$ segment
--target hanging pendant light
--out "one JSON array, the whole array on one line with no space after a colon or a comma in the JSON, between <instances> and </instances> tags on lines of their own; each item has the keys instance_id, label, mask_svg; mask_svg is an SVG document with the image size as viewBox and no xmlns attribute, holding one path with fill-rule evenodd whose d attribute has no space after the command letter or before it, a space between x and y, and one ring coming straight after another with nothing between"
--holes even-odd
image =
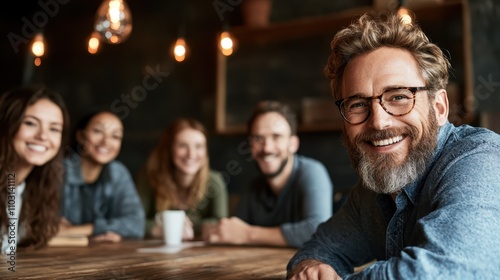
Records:
<instances>
[{"instance_id":1,"label":"hanging pendant light","mask_svg":"<svg viewBox=\"0 0 500 280\"><path fill-rule=\"evenodd\" d=\"M90 54L95 54L99 51L100 43L100 39L99 41L100 36L97 32L93 31L91 35L88 42L88 46L87 49Z\"/></svg>"},{"instance_id":2,"label":"hanging pendant light","mask_svg":"<svg viewBox=\"0 0 500 280\"><path fill-rule=\"evenodd\" d=\"M185 60L187 52L187 46L185 41L184 38L180 37L176 40L173 51L175 60L178 62L181 62Z\"/></svg>"},{"instance_id":3,"label":"hanging pendant light","mask_svg":"<svg viewBox=\"0 0 500 280\"><path fill-rule=\"evenodd\" d=\"M94 28L101 36L103 41L112 44L117 44L126 40L132 31L132 17L128 6L124 0L105 0L98 9Z\"/></svg>"},{"instance_id":4,"label":"hanging pendant light","mask_svg":"<svg viewBox=\"0 0 500 280\"><path fill-rule=\"evenodd\" d=\"M229 56L233 53L234 49L233 50L234 45L233 40L231 37L230 33L226 31L225 31L221 33L220 38L219 47L223 55L228 56Z\"/></svg>"},{"instance_id":5,"label":"hanging pendant light","mask_svg":"<svg viewBox=\"0 0 500 280\"><path fill-rule=\"evenodd\" d=\"M400 7L397 12L401 22L404 24L409 25L411 25L413 21L413 19L411 15L409 10L405 8L401 7Z\"/></svg>"},{"instance_id":6,"label":"hanging pendant light","mask_svg":"<svg viewBox=\"0 0 500 280\"><path fill-rule=\"evenodd\" d=\"M45 45L43 35L40 33L39 33L34 37L32 45L32 53L37 57L42 57L45 51Z\"/></svg>"},{"instance_id":7,"label":"hanging pendant light","mask_svg":"<svg viewBox=\"0 0 500 280\"><path fill-rule=\"evenodd\" d=\"M31 46L31 50L34 56L35 56L34 63L37 67L41 65L41 57L44 55L45 51L45 45L44 38L42 34L43 33L38 33L34 38Z\"/></svg>"}]
</instances>

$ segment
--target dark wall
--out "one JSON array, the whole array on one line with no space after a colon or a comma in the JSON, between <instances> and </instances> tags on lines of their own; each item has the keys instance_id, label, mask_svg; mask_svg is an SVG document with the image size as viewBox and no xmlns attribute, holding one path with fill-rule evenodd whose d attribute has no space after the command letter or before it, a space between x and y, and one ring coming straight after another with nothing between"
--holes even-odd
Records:
<instances>
[{"instance_id":1,"label":"dark wall","mask_svg":"<svg viewBox=\"0 0 500 280\"><path fill-rule=\"evenodd\" d=\"M257 173L247 151L238 148L245 140L244 135L224 136L214 134L215 98L215 67L216 37L224 24L241 25L239 5L233 9L217 10L214 5L226 1L192 1L184 4L180 1L128 1L133 17L133 31L128 40L118 45L103 45L101 51L95 55L87 54L86 43L91 32L95 13L101 1L41 1L49 7L50 15L44 7L33 1L22 1L9 13L2 15L2 91L21 84L45 84L61 93L65 98L74 122L89 111L100 108L112 109L122 117L126 130L122 151L119 157L134 174L141 168L164 127L177 116L199 117L212 133L210 143L211 163L214 168L224 172L231 192L236 192ZM347 189L355 179L344 151L340 144L338 131L300 135L302 140L299 152L319 159L327 165L335 184ZM320 1L310 2L310 9L304 9L303 1L287 2L274 1L275 8L271 20L276 21L316 15L345 8L331 3L320 8ZM34 67L27 51L27 43L33 38L34 28L42 25L47 46L47 50L40 67ZM186 38L190 47L190 55L184 63L176 63L168 52L178 33L181 23L185 24ZM144 78L149 76L148 83L156 85L145 90ZM13 34L17 35L23 39L12 44Z\"/></svg>"},{"instance_id":2,"label":"dark wall","mask_svg":"<svg viewBox=\"0 0 500 280\"><path fill-rule=\"evenodd\" d=\"M218 135L214 133L215 110L216 36L225 24L237 25L242 23L239 6L231 7L229 3L234 3L239 1L147 1L127 0L132 12L134 28L129 39L121 45L105 45L97 55L87 54L86 43L92 30L95 12L102 1L95 0L17 1L11 4L17 7L10 10L3 9L0 16L0 25L2 37L0 53L2 65L0 91L22 84L42 83L60 92L66 98L73 122L94 108L111 108L122 117L126 130L122 151L119 157L134 174L142 167L149 153L165 126L176 117L185 116L199 118L211 132L210 147L211 161L213 168L224 172L231 193L236 193L257 173L254 164L250 158L244 135ZM500 81L498 74L498 55L500 43L494 22L498 23L498 5L491 1L483 0L482 4L472 5L472 15L474 35L474 63L476 83L481 82L481 77L488 79L491 73L493 81ZM345 151L341 144L339 131L300 133L301 143L299 153L319 159L327 166L337 191L347 190L357 179ZM369 5L371 1L296 1L274 0L271 21L287 20L330 13L361 5ZM47 45L47 52L40 67L33 67L32 58L27 55L27 42L32 39L32 32L28 32L27 22L32 22L46 10L38 3L52 3L52 12L44 22L43 27ZM180 64L174 61L169 52L183 22L187 41L190 47L190 55L186 61ZM9 38L13 33L24 39L18 44L13 44ZM494 5L494 9L484 9L489 5ZM481 13L487 13L489 17L482 17ZM145 77L150 84L145 86ZM498 97L498 86L494 92Z\"/></svg>"},{"instance_id":3,"label":"dark wall","mask_svg":"<svg viewBox=\"0 0 500 280\"><path fill-rule=\"evenodd\" d=\"M471 33L472 35L471 42L473 57L473 67L474 95L475 107L478 112L500 112L500 33L499 29L500 23L500 5L499 1L487 0L478 0L476 1L470 1ZM498 119L494 122L499 123Z\"/></svg>"},{"instance_id":4,"label":"dark wall","mask_svg":"<svg viewBox=\"0 0 500 280\"><path fill-rule=\"evenodd\" d=\"M212 130L214 118L214 100L216 35L222 25L211 3L198 1L192 4L181 1L127 1L132 12L133 28L131 35L124 43L117 45L103 44L99 54L91 55L87 52L86 45L93 27L94 15L101 2L96 0L86 1L81 0L63 1L50 0L46 1L20 1L19 7L2 17L2 91L21 84L44 84L58 91L64 96L74 121L90 111L100 108L111 109L121 117L125 126L125 136L122 151L119 158L135 173L141 167L163 128L176 117L187 116L200 119ZM28 22L38 27L37 22L45 16L43 27L47 48L40 67L34 67L27 52L27 43L14 44L18 51L8 39L15 34L27 42L33 38L31 28L26 28ZM177 36L181 23L185 23L186 37L191 48L190 56L185 62L180 64L174 61L170 54L170 49ZM51 2L52 15L48 15L41 3Z\"/></svg>"}]
</instances>

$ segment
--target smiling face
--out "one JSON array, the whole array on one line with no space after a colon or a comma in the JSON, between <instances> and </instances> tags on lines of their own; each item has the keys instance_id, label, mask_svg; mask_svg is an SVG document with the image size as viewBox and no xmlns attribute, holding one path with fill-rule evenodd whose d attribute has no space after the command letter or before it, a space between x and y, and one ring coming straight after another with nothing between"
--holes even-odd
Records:
<instances>
[{"instance_id":1,"label":"smiling face","mask_svg":"<svg viewBox=\"0 0 500 280\"><path fill-rule=\"evenodd\" d=\"M206 137L201 131L191 128L187 128L180 131L175 137L172 149L173 162L179 174L192 176L196 175L201 168L206 164L207 158L207 148Z\"/></svg>"},{"instance_id":2,"label":"smiling face","mask_svg":"<svg viewBox=\"0 0 500 280\"><path fill-rule=\"evenodd\" d=\"M47 99L40 99L32 105L27 107L20 126L13 140L14 149L19 158L20 165L24 167L40 166L46 163L54 157L60 149L62 136L63 124L63 117L61 109L54 103Z\"/></svg>"},{"instance_id":3,"label":"smiling face","mask_svg":"<svg viewBox=\"0 0 500 280\"><path fill-rule=\"evenodd\" d=\"M250 143L253 158L255 159L261 172L267 177L274 177L279 175L283 170L287 164L292 164L291 158L298 148L298 141L297 136L292 136L290 126L284 117L278 113L274 112L270 112L261 115L256 118L251 128Z\"/></svg>"},{"instance_id":4,"label":"smiling face","mask_svg":"<svg viewBox=\"0 0 500 280\"><path fill-rule=\"evenodd\" d=\"M78 131L77 136L78 141L82 146L83 150L82 157L95 163L100 164L106 164L113 160L117 157L120 150L123 136L123 125L119 118L111 113L104 112L96 115L91 119L83 131Z\"/></svg>"},{"instance_id":5,"label":"smiling face","mask_svg":"<svg viewBox=\"0 0 500 280\"><path fill-rule=\"evenodd\" d=\"M367 187L377 192L390 193L396 192L406 185L414 180L423 172L427 160L435 150L437 142L438 127L446 122L448 105L445 91L441 90L436 93L436 99L429 98L427 91L421 91L416 94L415 106L411 112L406 115L397 117L389 114L383 109L378 100L371 102L371 114L366 121L360 124L352 125L344 122L344 133L343 140L358 172L363 179ZM407 50L385 47L381 47L371 52L356 56L347 66L344 73L342 89L342 98L358 95L364 97L378 96L388 88L409 86L416 87L426 86L425 81L421 75L415 59Z\"/></svg>"}]
</instances>

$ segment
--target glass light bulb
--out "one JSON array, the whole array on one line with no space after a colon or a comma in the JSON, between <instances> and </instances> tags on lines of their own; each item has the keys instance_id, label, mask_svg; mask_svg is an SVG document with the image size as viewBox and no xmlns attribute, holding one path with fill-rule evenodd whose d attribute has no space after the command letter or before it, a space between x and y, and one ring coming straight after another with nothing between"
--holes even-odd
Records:
<instances>
[{"instance_id":1,"label":"glass light bulb","mask_svg":"<svg viewBox=\"0 0 500 280\"><path fill-rule=\"evenodd\" d=\"M88 52L91 54L95 54L98 52L100 44L99 38L99 34L97 32L93 32L88 42Z\"/></svg>"},{"instance_id":2,"label":"glass light bulb","mask_svg":"<svg viewBox=\"0 0 500 280\"><path fill-rule=\"evenodd\" d=\"M132 19L129 7L124 0L105 0L98 9L94 27L95 31L99 33L105 42L113 44L117 44L126 40L132 31Z\"/></svg>"},{"instance_id":3,"label":"glass light bulb","mask_svg":"<svg viewBox=\"0 0 500 280\"><path fill-rule=\"evenodd\" d=\"M398 11L398 15L400 19L401 22L407 25L410 24L411 26L412 22L412 18L408 10L404 8L400 8Z\"/></svg>"},{"instance_id":4,"label":"glass light bulb","mask_svg":"<svg viewBox=\"0 0 500 280\"><path fill-rule=\"evenodd\" d=\"M181 62L186 58L186 55L187 49L185 40L182 38L178 38L174 47L174 57L176 61Z\"/></svg>"},{"instance_id":5,"label":"glass light bulb","mask_svg":"<svg viewBox=\"0 0 500 280\"><path fill-rule=\"evenodd\" d=\"M228 56L232 54L233 52L233 41L231 38L230 34L227 32L222 32L220 36L220 48L222 53L226 56Z\"/></svg>"},{"instance_id":6,"label":"glass light bulb","mask_svg":"<svg viewBox=\"0 0 500 280\"><path fill-rule=\"evenodd\" d=\"M39 33L34 38L32 45L32 53L37 57L42 57L45 51L45 48L43 35Z\"/></svg>"}]
</instances>

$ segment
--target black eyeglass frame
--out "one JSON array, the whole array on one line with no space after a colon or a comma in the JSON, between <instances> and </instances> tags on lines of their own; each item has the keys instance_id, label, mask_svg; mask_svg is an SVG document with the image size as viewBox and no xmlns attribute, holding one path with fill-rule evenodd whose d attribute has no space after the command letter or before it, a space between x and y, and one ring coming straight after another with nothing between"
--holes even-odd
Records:
<instances>
[{"instance_id":1,"label":"black eyeglass frame","mask_svg":"<svg viewBox=\"0 0 500 280\"><path fill-rule=\"evenodd\" d=\"M369 117L372 110L369 106L368 113L362 121L355 123L349 122L344 114L344 110L342 110L342 106L345 101L349 99L356 98L362 98L370 101L375 99L379 99L379 103L384 110L384 111L393 116L403 116L410 113L413 109L415 105L415 98L417 91L428 90L428 88L424 86L425 87L400 87L390 88L386 90L378 96L368 97L361 97L357 96L336 100L335 103L338 107L341 114L344 120L348 123L354 125L360 124L366 121ZM382 96L387 92L393 90L398 90L400 89L405 89L411 92L413 96L413 103L411 109L407 112L403 114L394 114L388 111L383 104L382 100Z\"/></svg>"}]
</instances>

